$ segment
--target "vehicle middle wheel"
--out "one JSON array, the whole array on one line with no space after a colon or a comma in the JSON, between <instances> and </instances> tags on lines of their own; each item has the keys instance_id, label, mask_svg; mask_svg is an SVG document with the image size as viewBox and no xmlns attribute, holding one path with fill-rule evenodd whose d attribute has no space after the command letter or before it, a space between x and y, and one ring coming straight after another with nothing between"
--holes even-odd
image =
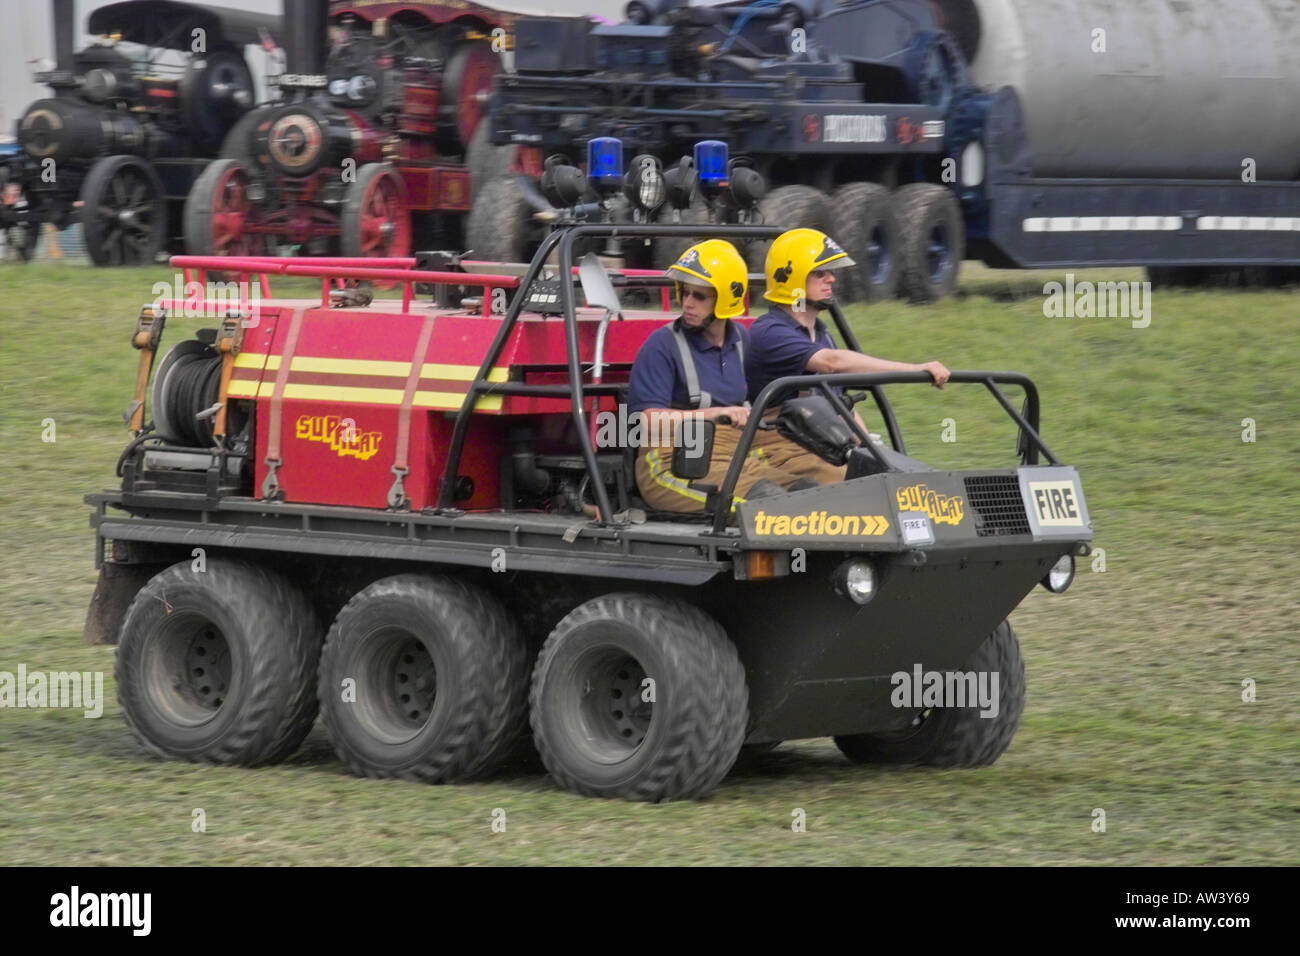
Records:
<instances>
[{"instance_id":1,"label":"vehicle middle wheel","mask_svg":"<svg viewBox=\"0 0 1300 956\"><path fill-rule=\"evenodd\" d=\"M442 782L483 775L496 768L514 745L524 726L528 672L528 651L515 623L499 602L485 592L449 578L409 574L382 579L361 591L345 606L329 631L321 661L318 687L324 723L338 756L358 775Z\"/></svg>"},{"instance_id":2,"label":"vehicle middle wheel","mask_svg":"<svg viewBox=\"0 0 1300 956\"><path fill-rule=\"evenodd\" d=\"M585 603L566 616L546 640L534 671L530 705L534 742L546 768L563 787L578 794L649 801L699 798L713 790L734 764L745 736L747 693L744 671L734 647L719 624L705 613L681 601L656 596L624 593L602 596Z\"/></svg>"}]
</instances>

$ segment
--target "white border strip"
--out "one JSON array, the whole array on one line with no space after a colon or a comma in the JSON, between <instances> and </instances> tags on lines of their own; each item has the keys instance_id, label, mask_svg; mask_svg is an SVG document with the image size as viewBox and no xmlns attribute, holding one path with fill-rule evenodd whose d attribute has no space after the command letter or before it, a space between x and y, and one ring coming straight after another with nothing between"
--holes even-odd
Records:
<instances>
[{"instance_id":1,"label":"white border strip","mask_svg":"<svg viewBox=\"0 0 1300 956\"><path fill-rule=\"evenodd\" d=\"M1300 218L1282 217L1260 217L1206 216L1197 218L1197 231L1258 231L1281 232L1300 231Z\"/></svg>"},{"instance_id":2,"label":"white border strip","mask_svg":"<svg viewBox=\"0 0 1300 956\"><path fill-rule=\"evenodd\" d=\"M1040 233L1051 232L1108 232L1131 231L1179 231L1183 224L1183 216L1112 216L1108 217L1046 217L1023 219L1022 228L1024 232Z\"/></svg>"}]
</instances>

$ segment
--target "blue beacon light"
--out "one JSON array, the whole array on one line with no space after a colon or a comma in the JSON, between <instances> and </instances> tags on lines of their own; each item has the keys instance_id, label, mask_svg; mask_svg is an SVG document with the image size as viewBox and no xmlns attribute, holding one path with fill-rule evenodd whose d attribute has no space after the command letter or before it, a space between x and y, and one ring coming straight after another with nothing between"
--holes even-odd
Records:
<instances>
[{"instance_id":1,"label":"blue beacon light","mask_svg":"<svg viewBox=\"0 0 1300 956\"><path fill-rule=\"evenodd\" d=\"M726 143L718 140L704 140L696 143L694 147L694 162L701 186L706 187L721 187L728 179L728 147Z\"/></svg>"},{"instance_id":2,"label":"blue beacon light","mask_svg":"<svg viewBox=\"0 0 1300 956\"><path fill-rule=\"evenodd\" d=\"M588 178L597 191L617 191L622 185L624 173L623 164L623 145L620 139L612 137L598 137L590 140L588 144Z\"/></svg>"}]
</instances>

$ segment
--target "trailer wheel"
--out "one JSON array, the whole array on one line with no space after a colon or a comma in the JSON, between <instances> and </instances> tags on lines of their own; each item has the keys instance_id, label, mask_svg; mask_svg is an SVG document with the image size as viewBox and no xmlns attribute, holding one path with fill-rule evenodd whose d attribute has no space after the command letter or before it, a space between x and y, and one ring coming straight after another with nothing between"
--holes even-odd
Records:
<instances>
[{"instance_id":1,"label":"trailer wheel","mask_svg":"<svg viewBox=\"0 0 1300 956\"><path fill-rule=\"evenodd\" d=\"M704 224L709 223L709 208L703 200L697 196L689 207L680 211L680 215L675 222L672 208L668 203L660 207L655 216L656 223L664 225L679 224L685 225ZM679 238L657 238L652 240L653 269L666 269L674 263L696 239L689 236Z\"/></svg>"},{"instance_id":2,"label":"trailer wheel","mask_svg":"<svg viewBox=\"0 0 1300 956\"><path fill-rule=\"evenodd\" d=\"M620 593L593 598L567 615L545 641L533 675L529 709L534 741L544 765L561 786L578 794L655 802L702 797L714 788L735 763L744 739L747 714L747 690L743 668L734 647L719 624L704 612L678 600L642 594Z\"/></svg>"},{"instance_id":3,"label":"trailer wheel","mask_svg":"<svg viewBox=\"0 0 1300 956\"><path fill-rule=\"evenodd\" d=\"M844 277L835 296L843 300L876 302L891 299L895 296L899 279L898 260L899 235L890 193L886 187L874 183L858 182L839 187L831 198L834 222L833 236L857 264L850 269L839 274Z\"/></svg>"},{"instance_id":4,"label":"trailer wheel","mask_svg":"<svg viewBox=\"0 0 1300 956\"><path fill-rule=\"evenodd\" d=\"M498 178L510 176L518 146L510 145L497 145L492 143L490 137L490 126L488 122L480 121L471 138L465 154L465 162L470 178L470 194L472 203L484 185Z\"/></svg>"},{"instance_id":5,"label":"trailer wheel","mask_svg":"<svg viewBox=\"0 0 1300 956\"><path fill-rule=\"evenodd\" d=\"M115 669L118 697L130 729L148 751L163 757L222 764L251 765L275 763L295 751L313 724L317 711L314 676L320 652L320 635L314 611L300 590L281 575L251 564L213 557L197 572L188 559L155 575L137 594L121 627Z\"/></svg>"},{"instance_id":6,"label":"trailer wheel","mask_svg":"<svg viewBox=\"0 0 1300 956\"><path fill-rule=\"evenodd\" d=\"M488 182L479 190L466 222L466 244L471 258L505 262L529 262L544 236L544 227L534 219L533 211L515 176L504 176Z\"/></svg>"},{"instance_id":7,"label":"trailer wheel","mask_svg":"<svg viewBox=\"0 0 1300 956\"><path fill-rule=\"evenodd\" d=\"M830 199L822 192L807 185L789 185L773 189L758 203L763 223L785 229L810 228L829 234L833 234L833 218ZM771 240L750 243L746 257L752 271L762 273L765 268L767 253L771 245Z\"/></svg>"},{"instance_id":8,"label":"trailer wheel","mask_svg":"<svg viewBox=\"0 0 1300 956\"><path fill-rule=\"evenodd\" d=\"M358 593L342 610L330 630L321 659L318 686L324 724L338 756L358 775L440 782L484 775L500 764L518 740L525 721L529 655L516 624L501 604L487 593L452 579L409 573L377 581Z\"/></svg>"},{"instance_id":9,"label":"trailer wheel","mask_svg":"<svg viewBox=\"0 0 1300 956\"><path fill-rule=\"evenodd\" d=\"M1017 729L1024 706L1025 696L1024 666L1019 645L1009 621L1004 620L967 659L963 668L967 672L999 674L999 702L996 716L982 718L978 707L932 709L917 714L910 727L890 734L866 734L834 737L835 743L850 760L857 763L922 764L944 767L968 767L992 765L1007 748Z\"/></svg>"},{"instance_id":10,"label":"trailer wheel","mask_svg":"<svg viewBox=\"0 0 1300 956\"><path fill-rule=\"evenodd\" d=\"M955 291L961 263L964 256L964 225L960 205L951 191L946 187L929 183L914 183L903 186L894 195L894 209L900 232L900 291L904 297L915 303L931 302L951 295Z\"/></svg>"},{"instance_id":11,"label":"trailer wheel","mask_svg":"<svg viewBox=\"0 0 1300 956\"><path fill-rule=\"evenodd\" d=\"M184 240L187 251L193 255L259 256L265 253L265 235L247 231L260 217L259 209L248 197L249 179L246 168L238 159L224 158L211 162L195 182L184 204L183 217Z\"/></svg>"},{"instance_id":12,"label":"trailer wheel","mask_svg":"<svg viewBox=\"0 0 1300 956\"><path fill-rule=\"evenodd\" d=\"M137 157L120 155L101 159L92 166L81 188L83 234L88 255L96 266L151 265L166 239L167 209L162 184L152 166Z\"/></svg>"},{"instance_id":13,"label":"trailer wheel","mask_svg":"<svg viewBox=\"0 0 1300 956\"><path fill-rule=\"evenodd\" d=\"M411 216L407 203L405 182L390 164L369 163L358 169L356 181L349 185L345 195L341 225L341 246L343 255L355 257L404 257L410 254L412 231Z\"/></svg>"}]
</instances>

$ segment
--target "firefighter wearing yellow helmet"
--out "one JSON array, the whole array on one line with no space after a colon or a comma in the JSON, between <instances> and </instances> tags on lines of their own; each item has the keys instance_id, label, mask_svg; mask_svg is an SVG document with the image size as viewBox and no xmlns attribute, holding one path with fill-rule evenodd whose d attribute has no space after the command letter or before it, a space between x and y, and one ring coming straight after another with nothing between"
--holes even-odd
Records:
<instances>
[{"instance_id":1,"label":"firefighter wearing yellow helmet","mask_svg":"<svg viewBox=\"0 0 1300 956\"><path fill-rule=\"evenodd\" d=\"M801 228L785 232L772 243L765 262L766 287L764 297L774 305L752 324L745 368L751 401L772 380L793 375L853 372L928 371L936 387L942 388L951 373L941 362L905 363L882 359L837 346L818 313L833 301L836 270L856 264L832 238L815 229ZM844 479L845 467L832 465L774 430L759 430L755 443L770 463L784 471L805 476L824 484Z\"/></svg>"},{"instance_id":2,"label":"firefighter wearing yellow helmet","mask_svg":"<svg viewBox=\"0 0 1300 956\"><path fill-rule=\"evenodd\" d=\"M629 418L642 426L641 447L636 460L636 480L642 496L651 509L684 513L704 513L708 494L696 485L721 486L749 413L744 369L747 343L747 330L729 320L744 313L748 274L744 259L730 242L713 238L689 247L664 274L675 280L682 310L678 319L652 333L639 350L631 372L628 396ZM803 487L798 478L768 464L753 452L744 463L736 489L736 501L777 493L792 485ZM673 472L674 438L689 450L703 451L703 420L715 422L714 442L705 476L692 479ZM682 419L696 419L682 427Z\"/></svg>"}]
</instances>

